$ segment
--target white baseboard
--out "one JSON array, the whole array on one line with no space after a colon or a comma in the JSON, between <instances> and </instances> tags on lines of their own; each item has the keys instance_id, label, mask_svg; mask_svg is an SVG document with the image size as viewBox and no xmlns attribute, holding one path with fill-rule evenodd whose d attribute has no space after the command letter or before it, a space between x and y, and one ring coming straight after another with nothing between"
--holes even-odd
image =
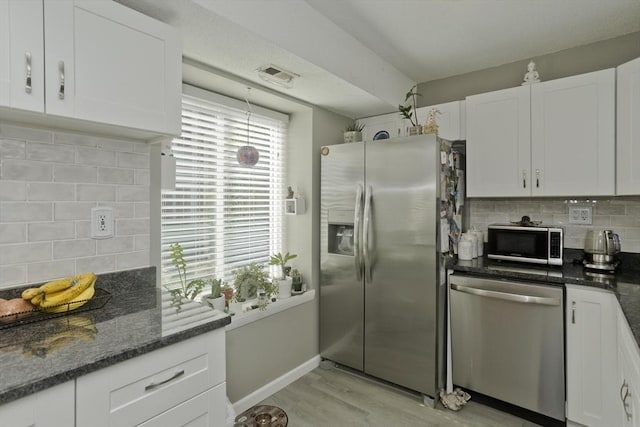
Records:
<instances>
[{"instance_id":1,"label":"white baseboard","mask_svg":"<svg viewBox=\"0 0 640 427\"><path fill-rule=\"evenodd\" d=\"M238 414L240 414L249 408L257 404L303 376L319 366L321 358L317 355L288 372L272 381L264 386L243 398L233 404L234 411Z\"/></svg>"}]
</instances>

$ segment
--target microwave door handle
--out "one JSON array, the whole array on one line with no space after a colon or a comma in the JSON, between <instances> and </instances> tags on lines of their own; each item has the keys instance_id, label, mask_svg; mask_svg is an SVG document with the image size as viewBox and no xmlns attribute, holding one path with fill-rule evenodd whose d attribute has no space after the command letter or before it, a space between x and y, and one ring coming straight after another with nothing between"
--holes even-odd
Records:
<instances>
[{"instance_id":1,"label":"microwave door handle","mask_svg":"<svg viewBox=\"0 0 640 427\"><path fill-rule=\"evenodd\" d=\"M354 229L353 233L354 243L354 260L357 280L362 280L362 257L360 245L360 239L362 233L360 223L362 215L362 209L363 187L359 183L356 189L356 196L354 214Z\"/></svg>"},{"instance_id":2,"label":"microwave door handle","mask_svg":"<svg viewBox=\"0 0 640 427\"><path fill-rule=\"evenodd\" d=\"M369 248L370 242L370 233L371 209L372 187L367 185L367 189L365 195L364 215L363 234L363 249L365 268L365 281L371 281L372 271L371 261Z\"/></svg>"},{"instance_id":3,"label":"microwave door handle","mask_svg":"<svg viewBox=\"0 0 640 427\"><path fill-rule=\"evenodd\" d=\"M465 286L452 283L451 285L451 289L457 291L473 295L521 303L530 304L554 306L558 306L562 303L559 298L543 297L536 296L515 294L489 290L485 289Z\"/></svg>"}]
</instances>

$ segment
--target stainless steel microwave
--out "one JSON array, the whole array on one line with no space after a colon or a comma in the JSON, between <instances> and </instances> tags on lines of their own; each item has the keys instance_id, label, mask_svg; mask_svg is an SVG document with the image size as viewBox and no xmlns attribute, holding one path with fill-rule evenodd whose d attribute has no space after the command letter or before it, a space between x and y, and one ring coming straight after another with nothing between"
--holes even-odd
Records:
<instances>
[{"instance_id":1,"label":"stainless steel microwave","mask_svg":"<svg viewBox=\"0 0 640 427\"><path fill-rule=\"evenodd\" d=\"M488 241L487 254L490 259L542 264L553 265L562 265L563 259L564 233L561 227L506 225L495 224L488 227Z\"/></svg>"}]
</instances>

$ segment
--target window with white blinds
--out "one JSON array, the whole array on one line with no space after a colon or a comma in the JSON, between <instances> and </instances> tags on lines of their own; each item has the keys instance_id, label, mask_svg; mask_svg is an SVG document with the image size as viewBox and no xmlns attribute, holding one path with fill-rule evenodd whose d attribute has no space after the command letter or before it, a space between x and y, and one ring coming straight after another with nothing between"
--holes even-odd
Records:
<instances>
[{"instance_id":1,"label":"window with white blinds","mask_svg":"<svg viewBox=\"0 0 640 427\"><path fill-rule=\"evenodd\" d=\"M285 164L285 150L288 116L252 105L250 116L246 103L198 89L185 86L182 101L182 134L172 141L172 151L176 161L176 191L163 191L161 208L162 234L162 281L165 286L172 288L179 283L178 274L171 261L170 245L178 242L182 246L187 267L187 281L198 278L219 277L231 282L233 270L252 262L267 263L270 255L281 250L283 235L283 219ZM259 150L259 162L253 167L239 165L237 158L237 149L250 144Z\"/></svg>"}]
</instances>

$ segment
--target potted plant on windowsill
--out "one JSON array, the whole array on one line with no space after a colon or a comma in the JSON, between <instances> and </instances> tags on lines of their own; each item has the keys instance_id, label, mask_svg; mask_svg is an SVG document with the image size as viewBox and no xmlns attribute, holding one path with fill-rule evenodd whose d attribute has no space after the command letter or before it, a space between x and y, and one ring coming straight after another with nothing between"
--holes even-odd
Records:
<instances>
[{"instance_id":1,"label":"potted plant on windowsill","mask_svg":"<svg viewBox=\"0 0 640 427\"><path fill-rule=\"evenodd\" d=\"M281 269L281 274L280 278L277 278L279 290L278 294L278 298L281 299L287 298L291 296L292 278L287 276L291 268L286 265L288 261L297 257L297 254L291 254L288 252L284 255L279 252L270 257L269 265L279 265Z\"/></svg>"},{"instance_id":2,"label":"potted plant on windowsill","mask_svg":"<svg viewBox=\"0 0 640 427\"><path fill-rule=\"evenodd\" d=\"M235 302L244 302L248 300L256 298L258 289L266 287L264 285L269 282L269 278L268 274L264 269L264 265L255 263L252 263L247 266L240 267L234 271L234 279L233 284L236 291L234 297Z\"/></svg>"},{"instance_id":3,"label":"potted plant on windowsill","mask_svg":"<svg viewBox=\"0 0 640 427\"><path fill-rule=\"evenodd\" d=\"M176 312L180 312L182 307L183 300L194 300L200 293L205 286L204 280L200 279L194 279L187 282L187 266L183 254L183 249L179 243L175 243L170 246L171 252L171 259L178 273L180 284L180 286L176 288L165 287L171 296L171 305L175 307Z\"/></svg>"},{"instance_id":4,"label":"potted plant on windowsill","mask_svg":"<svg viewBox=\"0 0 640 427\"><path fill-rule=\"evenodd\" d=\"M210 287L210 293L203 296L203 301L206 301L209 305L215 309L220 311L224 311L225 305L225 298L222 293L222 287L228 285L223 280L213 277L207 280L207 282Z\"/></svg>"},{"instance_id":5,"label":"potted plant on windowsill","mask_svg":"<svg viewBox=\"0 0 640 427\"><path fill-rule=\"evenodd\" d=\"M292 280L292 291L296 293L302 292L302 276L298 269L294 268L291 271L290 275Z\"/></svg>"},{"instance_id":6,"label":"potted plant on windowsill","mask_svg":"<svg viewBox=\"0 0 640 427\"><path fill-rule=\"evenodd\" d=\"M399 105L398 109L401 114L405 119L409 120L412 126L409 129L409 136L422 134L422 127L419 123L416 112L417 108L417 97L422 95L417 92L417 85L413 85L405 97L405 104L410 98L412 102L408 105Z\"/></svg>"},{"instance_id":7,"label":"potted plant on windowsill","mask_svg":"<svg viewBox=\"0 0 640 427\"><path fill-rule=\"evenodd\" d=\"M343 137L344 139L344 143L358 142L362 141L362 131L366 125L355 122L353 122L346 127L344 131Z\"/></svg>"}]
</instances>

